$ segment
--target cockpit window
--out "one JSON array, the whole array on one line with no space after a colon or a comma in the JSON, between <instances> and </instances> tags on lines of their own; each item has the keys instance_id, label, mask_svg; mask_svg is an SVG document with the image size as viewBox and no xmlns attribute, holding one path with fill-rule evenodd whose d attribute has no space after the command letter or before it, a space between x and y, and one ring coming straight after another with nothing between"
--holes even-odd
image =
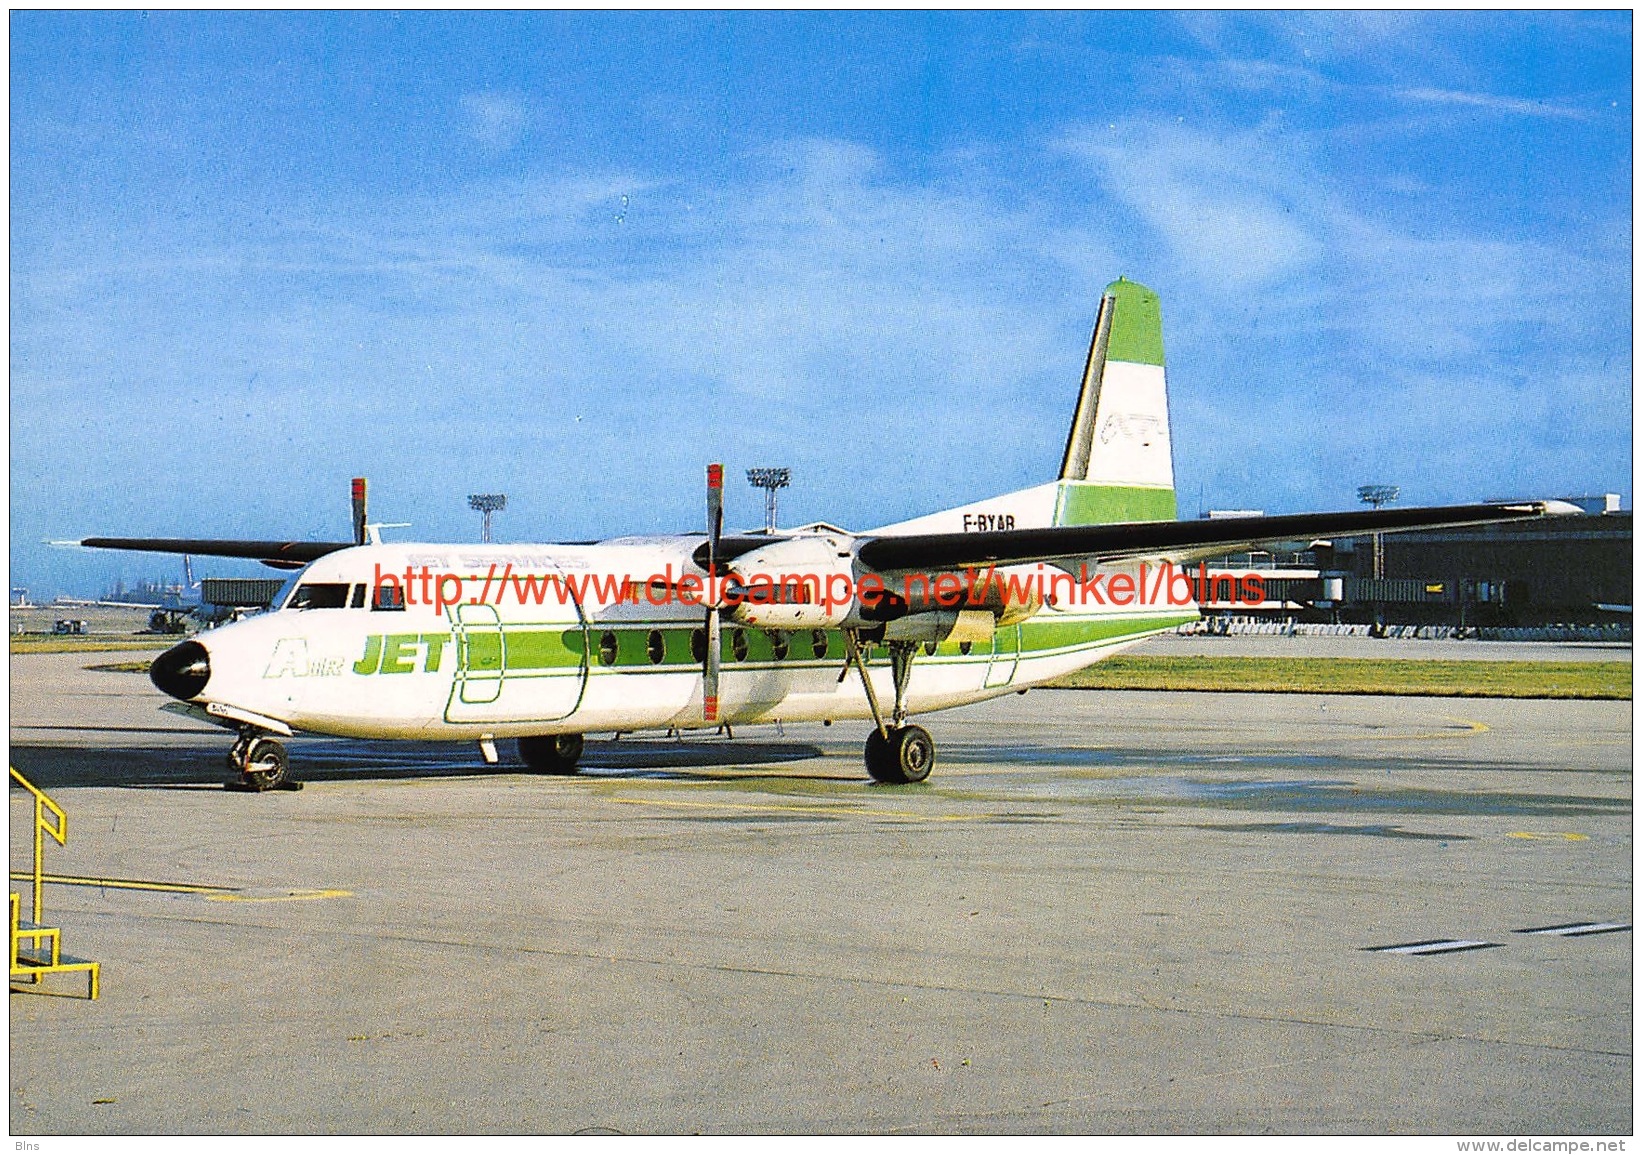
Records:
<instances>
[{"instance_id":1,"label":"cockpit window","mask_svg":"<svg viewBox=\"0 0 1642 1155\"><path fill-rule=\"evenodd\" d=\"M299 585L287 605L286 609L314 609L345 608L348 600L349 587L347 583L306 583Z\"/></svg>"},{"instance_id":2,"label":"cockpit window","mask_svg":"<svg viewBox=\"0 0 1642 1155\"><path fill-rule=\"evenodd\" d=\"M353 591L350 603L350 608L358 609L363 607L365 603L366 594L368 586L364 583L358 583L353 586Z\"/></svg>"},{"instance_id":3,"label":"cockpit window","mask_svg":"<svg viewBox=\"0 0 1642 1155\"><path fill-rule=\"evenodd\" d=\"M381 584L376 587L371 607L373 611L402 611L406 608L402 589L396 581L389 581Z\"/></svg>"},{"instance_id":4,"label":"cockpit window","mask_svg":"<svg viewBox=\"0 0 1642 1155\"><path fill-rule=\"evenodd\" d=\"M268 607L275 609L282 609L286 607L293 592L299 580L300 575L294 574L286 579L272 599L268 602Z\"/></svg>"}]
</instances>

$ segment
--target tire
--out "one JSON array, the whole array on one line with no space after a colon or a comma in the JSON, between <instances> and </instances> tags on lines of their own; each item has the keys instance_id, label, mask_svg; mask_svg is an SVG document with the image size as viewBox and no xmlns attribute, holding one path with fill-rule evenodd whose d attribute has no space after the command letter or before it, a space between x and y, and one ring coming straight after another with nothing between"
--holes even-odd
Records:
<instances>
[{"instance_id":1,"label":"tire","mask_svg":"<svg viewBox=\"0 0 1642 1155\"><path fill-rule=\"evenodd\" d=\"M864 751L864 763L869 774L875 781L891 783L898 781L894 774L894 753L893 748L876 727L869 732Z\"/></svg>"},{"instance_id":2,"label":"tire","mask_svg":"<svg viewBox=\"0 0 1642 1155\"><path fill-rule=\"evenodd\" d=\"M532 772L559 775L570 775L576 772L577 764L584 748L584 737L578 733L546 736L522 737L517 742L520 759Z\"/></svg>"},{"instance_id":3,"label":"tire","mask_svg":"<svg viewBox=\"0 0 1642 1155\"><path fill-rule=\"evenodd\" d=\"M865 759L867 770L874 780L888 784L909 784L925 781L935 764L935 746L930 735L921 727L910 725L890 729L887 741L876 728L870 733L866 744Z\"/></svg>"},{"instance_id":4,"label":"tire","mask_svg":"<svg viewBox=\"0 0 1642 1155\"><path fill-rule=\"evenodd\" d=\"M288 778L289 768L288 754L281 743L271 738L258 738L251 742L247 751L245 769L241 778L245 785L257 792L273 790L285 784Z\"/></svg>"}]
</instances>

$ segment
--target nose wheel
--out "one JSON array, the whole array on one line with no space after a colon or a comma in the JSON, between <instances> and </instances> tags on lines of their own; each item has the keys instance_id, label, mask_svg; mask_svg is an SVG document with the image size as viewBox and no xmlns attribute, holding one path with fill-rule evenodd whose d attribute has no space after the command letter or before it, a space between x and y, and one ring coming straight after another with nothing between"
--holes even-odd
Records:
<instances>
[{"instance_id":1,"label":"nose wheel","mask_svg":"<svg viewBox=\"0 0 1642 1155\"><path fill-rule=\"evenodd\" d=\"M282 743L272 738L255 734L241 734L232 747L228 756L229 768L239 774L239 781L229 783L231 788L256 792L263 792L276 789L301 790L301 784L289 778L289 756Z\"/></svg>"}]
</instances>

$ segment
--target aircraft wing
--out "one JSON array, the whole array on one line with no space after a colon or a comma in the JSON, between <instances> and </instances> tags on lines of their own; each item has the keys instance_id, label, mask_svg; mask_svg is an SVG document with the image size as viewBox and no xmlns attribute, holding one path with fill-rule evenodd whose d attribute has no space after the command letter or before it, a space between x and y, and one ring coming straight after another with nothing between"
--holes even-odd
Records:
<instances>
[{"instance_id":1,"label":"aircraft wing","mask_svg":"<svg viewBox=\"0 0 1642 1155\"><path fill-rule=\"evenodd\" d=\"M351 542L253 541L243 540L92 537L69 543L84 547L251 559L260 561L274 568L287 569L299 568L320 557L354 546Z\"/></svg>"},{"instance_id":2,"label":"aircraft wing","mask_svg":"<svg viewBox=\"0 0 1642 1155\"><path fill-rule=\"evenodd\" d=\"M1300 540L1517 521L1577 512L1577 507L1555 500L1455 506L1365 510L1239 518L1121 523L982 532L896 535L875 537L860 546L859 559L876 571L935 571L1041 562L1074 565L1153 557L1181 562L1226 554L1267 542Z\"/></svg>"}]
</instances>

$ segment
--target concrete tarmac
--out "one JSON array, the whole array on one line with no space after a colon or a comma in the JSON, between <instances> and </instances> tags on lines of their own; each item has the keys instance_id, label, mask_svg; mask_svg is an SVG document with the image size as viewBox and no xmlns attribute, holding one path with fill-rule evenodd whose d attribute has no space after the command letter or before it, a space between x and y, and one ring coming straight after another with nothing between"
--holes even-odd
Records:
<instances>
[{"instance_id":1,"label":"concrete tarmac","mask_svg":"<svg viewBox=\"0 0 1642 1155\"><path fill-rule=\"evenodd\" d=\"M47 848L49 872L192 887L173 891L51 884L45 903L67 951L103 962L102 1000L11 996L11 1129L14 1135L188 1133L864 1132L1629 1134L1632 1123L1632 936L1628 929L1569 937L1521 932L1564 924L1631 923L1631 703L1042 691L922 719L941 749L935 775L922 787L872 787L859 765L865 725L761 727L724 739L590 741L583 775L556 779L483 766L472 747L298 739L290 745L302 792L226 793L226 734L157 711L163 699L141 675L85 670L122 655L13 656L11 760L67 808L70 845ZM12 868L27 862L30 809L11 792ZM1434 939L1487 944L1428 956L1370 950Z\"/></svg>"}]
</instances>

